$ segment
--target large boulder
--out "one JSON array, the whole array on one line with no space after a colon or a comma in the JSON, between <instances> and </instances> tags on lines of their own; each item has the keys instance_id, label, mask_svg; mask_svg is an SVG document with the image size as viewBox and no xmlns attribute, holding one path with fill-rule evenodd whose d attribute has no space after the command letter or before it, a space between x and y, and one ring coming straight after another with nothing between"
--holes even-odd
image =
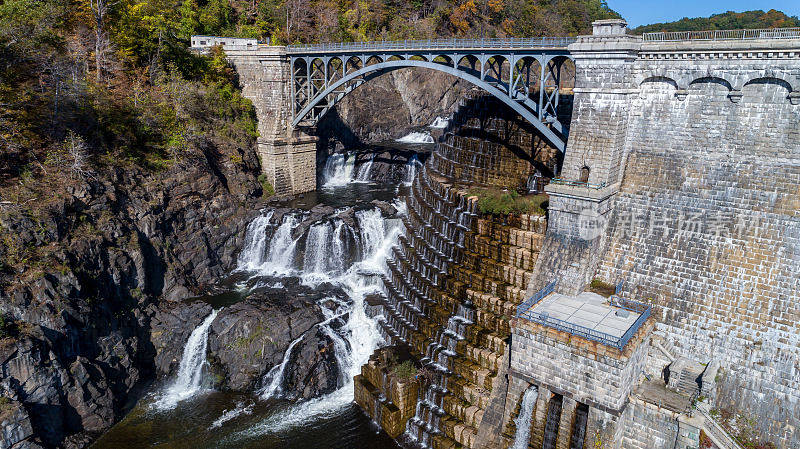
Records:
<instances>
[{"instance_id":1,"label":"large boulder","mask_svg":"<svg viewBox=\"0 0 800 449\"><path fill-rule=\"evenodd\" d=\"M292 398L308 398L318 396L336 388L338 376L333 341L318 325L326 319L317 303L331 291L315 291L296 286L287 289L270 289L255 292L247 299L222 310L212 324L209 336L208 357L217 388L238 391L250 391L262 388L270 381L266 376L272 368L281 364L285 356L289 357L282 384L283 393ZM291 345L293 350L286 354Z\"/></svg>"}]
</instances>

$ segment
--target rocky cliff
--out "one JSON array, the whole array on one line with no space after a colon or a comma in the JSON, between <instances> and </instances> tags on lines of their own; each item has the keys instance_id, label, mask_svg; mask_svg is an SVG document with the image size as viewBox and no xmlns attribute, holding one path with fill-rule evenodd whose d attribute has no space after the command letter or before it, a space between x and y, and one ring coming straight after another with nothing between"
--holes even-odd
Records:
<instances>
[{"instance_id":1,"label":"rocky cliff","mask_svg":"<svg viewBox=\"0 0 800 449\"><path fill-rule=\"evenodd\" d=\"M452 115L469 84L450 75L425 69L408 68L392 71L366 83L347 95L329 112L320 121L317 131L322 149L335 148L337 143L346 147L350 147L396 139L415 129L426 128L439 116L446 117Z\"/></svg>"},{"instance_id":2,"label":"rocky cliff","mask_svg":"<svg viewBox=\"0 0 800 449\"><path fill-rule=\"evenodd\" d=\"M130 407L143 387L154 379L159 351L151 339L150 330L159 308L204 291L208 284L233 267L245 226L262 189L256 178L260 167L252 147L229 153L221 151L200 151L157 173L133 167L101 170L76 179L65 180L63 189L29 203L4 201L0 213L1 246L0 311L4 319L0 353L0 395L15 404L16 412L3 415L3 428L16 436L4 440L8 447L81 447L117 420ZM187 335L177 335L175 344L189 336L191 321L174 327Z\"/></svg>"}]
</instances>

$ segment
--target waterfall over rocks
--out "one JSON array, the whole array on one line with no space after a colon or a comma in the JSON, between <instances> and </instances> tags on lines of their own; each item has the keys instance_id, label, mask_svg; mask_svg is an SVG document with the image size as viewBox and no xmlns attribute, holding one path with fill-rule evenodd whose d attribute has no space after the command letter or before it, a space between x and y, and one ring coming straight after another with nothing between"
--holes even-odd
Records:
<instances>
[{"instance_id":1,"label":"waterfall over rocks","mask_svg":"<svg viewBox=\"0 0 800 449\"><path fill-rule=\"evenodd\" d=\"M526 449L529 445L531 422L536 402L538 398L538 387L531 385L525 392L521 401L519 414L515 421L516 427L516 432L514 442L510 449Z\"/></svg>"},{"instance_id":2,"label":"waterfall over rocks","mask_svg":"<svg viewBox=\"0 0 800 449\"><path fill-rule=\"evenodd\" d=\"M295 257L295 252L298 240L292 237L292 231L300 222L300 215L288 213L283 216L282 220L270 237L270 228L276 225L270 222L273 216L273 211L269 211L264 215L255 218L247 227L244 246L237 260L238 264L237 271L253 271L266 275L289 275L293 270L293 264Z\"/></svg>"},{"instance_id":3,"label":"waterfall over rocks","mask_svg":"<svg viewBox=\"0 0 800 449\"><path fill-rule=\"evenodd\" d=\"M404 185L409 186L412 184L416 175L418 167L421 165L416 155L413 155L405 165L405 172L403 180Z\"/></svg>"},{"instance_id":4,"label":"waterfall over rocks","mask_svg":"<svg viewBox=\"0 0 800 449\"><path fill-rule=\"evenodd\" d=\"M269 210L265 215L261 215L257 217L248 225L243 248L237 260L239 268L245 270L253 270L262 265L265 261L267 240L267 230L274 212Z\"/></svg>"},{"instance_id":5,"label":"waterfall over rocks","mask_svg":"<svg viewBox=\"0 0 800 449\"><path fill-rule=\"evenodd\" d=\"M375 157L375 152L370 157L370 159L360 167L356 176L355 179L356 182L368 182L372 179L370 177Z\"/></svg>"},{"instance_id":6,"label":"waterfall over rocks","mask_svg":"<svg viewBox=\"0 0 800 449\"><path fill-rule=\"evenodd\" d=\"M347 297L326 297L317 303L325 319L296 339L289 345L280 364L272 368L265 378L266 387L260 392L262 399L281 396L284 379L294 361L298 346L309 332L320 332L331 341L339 374L338 388L330 394L293 405L268 417L259 424L232 436L233 440L251 438L264 434L273 433L304 424L315 417L326 416L339 412L353 401L353 378L383 340L378 330L376 321L365 314L365 296L382 292L383 286L380 275L386 272L385 261L402 230L401 220L387 220L378 207L355 211L355 220L347 221L332 214L319 220L308 227L304 235L292 241L289 223L295 228L301 220L294 214L286 214L282 223L264 246L268 255L260 267L260 273L273 272L279 261L272 257L278 254L303 250L302 266L293 272L304 284L313 288L327 281L341 288ZM258 241L250 232L263 232L264 227L260 222L249 225L245 242ZM258 261L253 257L243 255L240 267L249 266L247 262ZM292 268L285 259L282 268ZM297 248L297 242L304 239L305 244Z\"/></svg>"},{"instance_id":7,"label":"waterfall over rocks","mask_svg":"<svg viewBox=\"0 0 800 449\"><path fill-rule=\"evenodd\" d=\"M429 134L425 132L412 132L396 140L396 141L401 143L424 144L431 144L435 143L434 138Z\"/></svg>"},{"instance_id":8,"label":"waterfall over rocks","mask_svg":"<svg viewBox=\"0 0 800 449\"><path fill-rule=\"evenodd\" d=\"M445 117L437 116L435 120L429 125L430 128L441 129L442 129L446 128L450 121L450 118Z\"/></svg>"},{"instance_id":9,"label":"waterfall over rocks","mask_svg":"<svg viewBox=\"0 0 800 449\"><path fill-rule=\"evenodd\" d=\"M305 334L303 334L291 342L284 355L280 364L273 367L268 373L266 377L270 382L259 392L262 399L267 399L278 396L282 393L282 384L283 382L285 369L289 362L292 352L297 344L304 338Z\"/></svg>"},{"instance_id":10,"label":"waterfall over rocks","mask_svg":"<svg viewBox=\"0 0 800 449\"><path fill-rule=\"evenodd\" d=\"M378 208L356 212L356 217L359 223L362 249L362 256L365 261L371 258L379 251L385 237L385 223L380 211Z\"/></svg>"},{"instance_id":11,"label":"waterfall over rocks","mask_svg":"<svg viewBox=\"0 0 800 449\"><path fill-rule=\"evenodd\" d=\"M218 314L218 310L213 310L191 334L184 349L177 376L173 383L168 387L159 400L154 403L154 407L161 410L174 408L179 402L192 397L202 389L203 369L207 365L206 354L209 330L212 323Z\"/></svg>"},{"instance_id":12,"label":"waterfall over rocks","mask_svg":"<svg viewBox=\"0 0 800 449\"><path fill-rule=\"evenodd\" d=\"M323 171L322 180L323 186L328 187L340 186L345 185L353 181L354 177L354 170L356 158L356 154L352 153L348 154L340 154L331 154L327 159Z\"/></svg>"}]
</instances>

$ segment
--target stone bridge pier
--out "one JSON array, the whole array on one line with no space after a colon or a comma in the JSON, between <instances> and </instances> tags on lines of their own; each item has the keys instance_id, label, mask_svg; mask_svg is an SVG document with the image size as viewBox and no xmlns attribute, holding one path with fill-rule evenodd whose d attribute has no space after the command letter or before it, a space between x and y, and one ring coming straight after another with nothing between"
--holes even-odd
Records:
<instances>
[{"instance_id":1,"label":"stone bridge pier","mask_svg":"<svg viewBox=\"0 0 800 449\"><path fill-rule=\"evenodd\" d=\"M317 138L304 133L301 129L291 127L292 111L290 62L285 47L260 45L256 47L232 46L225 46L226 55L237 71L244 96L252 101L256 110L259 135L257 146L258 153L261 160L263 173L279 194L292 194L310 191L316 189L316 146Z\"/></svg>"}]
</instances>

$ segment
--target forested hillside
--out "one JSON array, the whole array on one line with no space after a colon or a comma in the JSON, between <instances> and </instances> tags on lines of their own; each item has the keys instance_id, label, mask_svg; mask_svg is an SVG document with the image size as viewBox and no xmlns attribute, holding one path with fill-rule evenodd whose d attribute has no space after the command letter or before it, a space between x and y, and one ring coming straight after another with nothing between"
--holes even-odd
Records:
<instances>
[{"instance_id":1,"label":"forested hillside","mask_svg":"<svg viewBox=\"0 0 800 449\"><path fill-rule=\"evenodd\" d=\"M739 13L730 11L705 18L684 18L678 21L640 26L631 31L635 34L650 32L690 31L709 30L742 29L777 28L782 27L800 27L800 18L788 16L782 12L773 9L766 12L759 10L748 11Z\"/></svg>"}]
</instances>

